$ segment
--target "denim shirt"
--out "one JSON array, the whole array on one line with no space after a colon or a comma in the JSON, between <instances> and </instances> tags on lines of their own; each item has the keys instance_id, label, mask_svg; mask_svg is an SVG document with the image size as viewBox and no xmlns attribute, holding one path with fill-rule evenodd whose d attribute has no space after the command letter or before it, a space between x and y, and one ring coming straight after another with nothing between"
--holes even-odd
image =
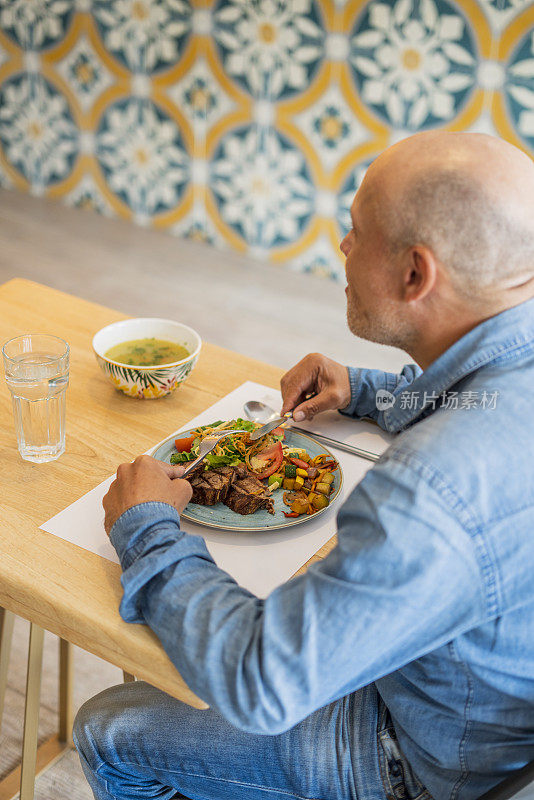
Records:
<instances>
[{"instance_id":1,"label":"denim shirt","mask_svg":"<svg viewBox=\"0 0 534 800\"><path fill-rule=\"evenodd\" d=\"M534 757L534 473L532 466L534 435L534 299L484 321L455 343L423 372L413 364L397 375L349 368L352 399L344 414L375 419L385 430L399 435L348 497L337 515L338 544L327 557L260 600L215 565L202 538L180 531L178 513L165 503L144 503L125 511L110 533L123 567L121 614L126 621L150 624L189 687L238 728L271 735L287 730L315 710L373 681L391 714L401 748L420 780L435 799L470 800ZM391 392L390 407L376 410L377 390Z\"/></svg>"}]
</instances>

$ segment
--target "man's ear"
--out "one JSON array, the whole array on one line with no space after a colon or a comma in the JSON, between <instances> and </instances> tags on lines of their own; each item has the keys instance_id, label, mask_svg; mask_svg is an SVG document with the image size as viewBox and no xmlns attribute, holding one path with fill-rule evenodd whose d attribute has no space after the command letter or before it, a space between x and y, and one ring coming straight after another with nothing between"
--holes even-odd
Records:
<instances>
[{"instance_id":1,"label":"man's ear","mask_svg":"<svg viewBox=\"0 0 534 800\"><path fill-rule=\"evenodd\" d=\"M403 299L407 302L413 302L422 300L431 292L435 285L438 277L438 269L436 259L432 251L426 245L415 245L408 250L403 272Z\"/></svg>"}]
</instances>

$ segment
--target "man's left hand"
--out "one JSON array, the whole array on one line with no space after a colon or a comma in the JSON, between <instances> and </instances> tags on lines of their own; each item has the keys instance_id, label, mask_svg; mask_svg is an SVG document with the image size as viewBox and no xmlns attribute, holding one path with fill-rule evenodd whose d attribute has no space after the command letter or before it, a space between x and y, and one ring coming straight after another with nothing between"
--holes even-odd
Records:
<instances>
[{"instance_id":1,"label":"man's left hand","mask_svg":"<svg viewBox=\"0 0 534 800\"><path fill-rule=\"evenodd\" d=\"M108 535L115 522L126 510L140 503L155 501L168 503L173 506L180 514L188 503L192 495L192 489L188 481L180 478L184 470L183 466L173 466L154 459L146 455L142 455L130 463L121 464L117 471L117 476L103 499L103 505L105 512L105 530Z\"/></svg>"}]
</instances>

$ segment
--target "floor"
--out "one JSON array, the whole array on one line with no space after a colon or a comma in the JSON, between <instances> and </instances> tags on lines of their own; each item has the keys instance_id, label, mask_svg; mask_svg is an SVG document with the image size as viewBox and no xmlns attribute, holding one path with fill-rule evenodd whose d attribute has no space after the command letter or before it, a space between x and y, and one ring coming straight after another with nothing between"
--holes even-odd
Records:
<instances>
[{"instance_id":1,"label":"floor","mask_svg":"<svg viewBox=\"0 0 534 800\"><path fill-rule=\"evenodd\" d=\"M267 265L231 251L219 251L201 243L179 239L169 234L132 225L128 221L111 219L12 191L0 190L0 283L15 276L29 278L118 309L130 315L171 317L194 327L204 339L288 369L309 351L320 351L342 362L398 370L409 358L396 350L355 339L346 327L344 286L318 277L295 274L275 265Z\"/></svg>"},{"instance_id":2,"label":"floor","mask_svg":"<svg viewBox=\"0 0 534 800\"><path fill-rule=\"evenodd\" d=\"M204 339L288 369L308 352L319 351L344 363L398 371L409 358L400 351L364 342L352 336L346 327L344 287L312 276L302 276L228 252L216 251L200 243L180 240L166 233L140 228L120 220L112 220L52 202L5 190L0 192L0 283L15 277L28 278L115 308L133 316L168 316L195 327ZM18 762L21 747L28 623L19 619L16 624L3 724L0 737L0 778ZM35 800L90 800L91 794L83 776L75 752L65 756L37 781ZM121 671L75 647L75 707L99 691L122 680ZM41 741L55 730L57 702L57 638L46 633L39 735ZM534 786L517 796L525 800L534 800Z\"/></svg>"}]
</instances>

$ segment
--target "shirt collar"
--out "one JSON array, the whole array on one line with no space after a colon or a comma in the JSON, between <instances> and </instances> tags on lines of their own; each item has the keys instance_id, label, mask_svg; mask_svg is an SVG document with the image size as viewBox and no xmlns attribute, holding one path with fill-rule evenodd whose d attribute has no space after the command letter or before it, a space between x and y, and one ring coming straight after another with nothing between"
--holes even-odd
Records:
<instances>
[{"instance_id":1,"label":"shirt collar","mask_svg":"<svg viewBox=\"0 0 534 800\"><path fill-rule=\"evenodd\" d=\"M510 350L534 342L534 298L506 310L484 321L458 340L436 360L402 392L397 395L393 406L384 411L384 426L390 432L399 432L411 425L421 416L436 407L436 398L432 402L431 395L439 395L448 390L462 379ZM418 400L414 409L410 403L401 402L402 395L416 392Z\"/></svg>"}]
</instances>

